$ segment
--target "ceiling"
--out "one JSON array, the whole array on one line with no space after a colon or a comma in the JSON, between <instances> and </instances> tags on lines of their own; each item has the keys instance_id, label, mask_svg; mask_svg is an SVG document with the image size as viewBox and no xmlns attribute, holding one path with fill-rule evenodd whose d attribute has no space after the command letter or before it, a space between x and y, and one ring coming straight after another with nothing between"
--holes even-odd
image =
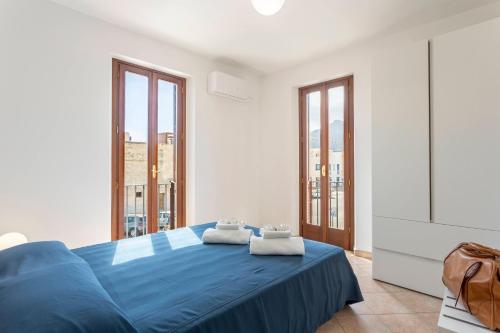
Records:
<instances>
[{"instance_id":1,"label":"ceiling","mask_svg":"<svg viewBox=\"0 0 500 333\"><path fill-rule=\"evenodd\" d=\"M254 11L249 0L52 0L58 3L125 28L156 38L209 57L250 67L262 73L268 73L298 64L312 58L320 56L380 34L391 32L412 27L484 5L498 0L287 0L280 12L273 16L263 16Z\"/></svg>"}]
</instances>

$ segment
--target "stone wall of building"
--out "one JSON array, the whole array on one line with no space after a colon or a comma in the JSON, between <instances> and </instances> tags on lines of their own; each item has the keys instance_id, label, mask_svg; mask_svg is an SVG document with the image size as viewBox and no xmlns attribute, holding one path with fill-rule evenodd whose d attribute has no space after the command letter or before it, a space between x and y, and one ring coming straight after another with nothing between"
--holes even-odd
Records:
<instances>
[{"instance_id":1,"label":"stone wall of building","mask_svg":"<svg viewBox=\"0 0 500 333\"><path fill-rule=\"evenodd\" d=\"M148 173L152 171L148 167L148 159L147 144L143 142L138 142L126 141L125 146L125 205L127 209L126 215L132 216L137 215L139 216L146 215L145 207L147 206L147 183ZM158 150L158 208L160 212L169 210L169 188L168 186L173 178L174 172L174 146L171 140L166 143L158 143Z\"/></svg>"},{"instance_id":2,"label":"stone wall of building","mask_svg":"<svg viewBox=\"0 0 500 333\"><path fill-rule=\"evenodd\" d=\"M337 177L339 177L338 181L343 182L344 176L344 153L331 150L329 152L330 175L331 181L337 181ZM320 177L321 173L320 150L319 148L310 148L309 151L309 179L316 179Z\"/></svg>"},{"instance_id":3,"label":"stone wall of building","mask_svg":"<svg viewBox=\"0 0 500 333\"><path fill-rule=\"evenodd\" d=\"M140 185L147 184L148 170L148 165L147 144L142 142L125 142L125 185ZM174 150L174 144L159 143L158 146L158 184L167 184L173 178Z\"/></svg>"}]
</instances>

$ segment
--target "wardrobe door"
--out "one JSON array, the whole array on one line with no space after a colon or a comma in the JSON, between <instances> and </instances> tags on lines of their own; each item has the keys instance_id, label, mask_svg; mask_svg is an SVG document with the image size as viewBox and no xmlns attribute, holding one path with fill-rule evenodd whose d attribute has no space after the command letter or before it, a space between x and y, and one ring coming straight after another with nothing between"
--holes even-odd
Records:
<instances>
[{"instance_id":1,"label":"wardrobe door","mask_svg":"<svg viewBox=\"0 0 500 333\"><path fill-rule=\"evenodd\" d=\"M433 216L438 223L490 230L500 230L500 179L499 175L500 169L500 18L452 32L433 39L431 46L432 84L433 88L432 125Z\"/></svg>"},{"instance_id":2,"label":"wardrobe door","mask_svg":"<svg viewBox=\"0 0 500 333\"><path fill-rule=\"evenodd\" d=\"M429 82L428 41L423 41L381 54L374 58L372 65L372 131L373 148L372 152L373 164L373 212L374 216L402 219L429 223L430 217L429 133Z\"/></svg>"}]
</instances>

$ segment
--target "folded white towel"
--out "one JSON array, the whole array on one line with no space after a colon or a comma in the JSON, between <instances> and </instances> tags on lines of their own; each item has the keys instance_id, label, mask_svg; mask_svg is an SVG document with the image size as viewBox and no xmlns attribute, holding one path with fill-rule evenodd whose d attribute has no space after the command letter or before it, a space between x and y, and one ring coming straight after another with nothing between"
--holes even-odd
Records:
<instances>
[{"instance_id":1,"label":"folded white towel","mask_svg":"<svg viewBox=\"0 0 500 333\"><path fill-rule=\"evenodd\" d=\"M302 237L279 238L271 239L265 239L261 237L252 236L250 239L250 254L261 255L305 255L305 249L303 239Z\"/></svg>"},{"instance_id":2,"label":"folded white towel","mask_svg":"<svg viewBox=\"0 0 500 333\"><path fill-rule=\"evenodd\" d=\"M282 231L269 230L262 228L261 227L260 232L261 236L265 239L285 238L287 238L291 237L291 232L290 230Z\"/></svg>"},{"instance_id":3,"label":"folded white towel","mask_svg":"<svg viewBox=\"0 0 500 333\"><path fill-rule=\"evenodd\" d=\"M203 243L214 243L237 244L248 244L251 236L253 232L251 229L244 229L242 228L238 230L219 230L212 228L208 228L203 232L202 239Z\"/></svg>"},{"instance_id":4,"label":"folded white towel","mask_svg":"<svg viewBox=\"0 0 500 333\"><path fill-rule=\"evenodd\" d=\"M222 223L218 222L216 225L216 229L221 230L238 230L240 229L240 225L238 224L234 224Z\"/></svg>"}]
</instances>

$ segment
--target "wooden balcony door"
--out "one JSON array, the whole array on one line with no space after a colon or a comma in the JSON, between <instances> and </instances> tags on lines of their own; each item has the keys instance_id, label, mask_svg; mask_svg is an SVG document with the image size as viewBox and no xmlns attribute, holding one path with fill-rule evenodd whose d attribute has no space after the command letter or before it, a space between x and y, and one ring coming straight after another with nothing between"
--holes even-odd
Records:
<instances>
[{"instance_id":1,"label":"wooden balcony door","mask_svg":"<svg viewBox=\"0 0 500 333\"><path fill-rule=\"evenodd\" d=\"M185 225L185 188L185 83L185 79L155 70L113 59L113 76L112 177L112 239L117 239L133 237L165 230Z\"/></svg>"},{"instance_id":2,"label":"wooden balcony door","mask_svg":"<svg viewBox=\"0 0 500 333\"><path fill-rule=\"evenodd\" d=\"M302 88L299 91L300 127L300 213L301 233L306 238L328 243L352 250L354 241L354 188L353 169L354 165L353 150L353 78L351 76Z\"/></svg>"}]
</instances>

